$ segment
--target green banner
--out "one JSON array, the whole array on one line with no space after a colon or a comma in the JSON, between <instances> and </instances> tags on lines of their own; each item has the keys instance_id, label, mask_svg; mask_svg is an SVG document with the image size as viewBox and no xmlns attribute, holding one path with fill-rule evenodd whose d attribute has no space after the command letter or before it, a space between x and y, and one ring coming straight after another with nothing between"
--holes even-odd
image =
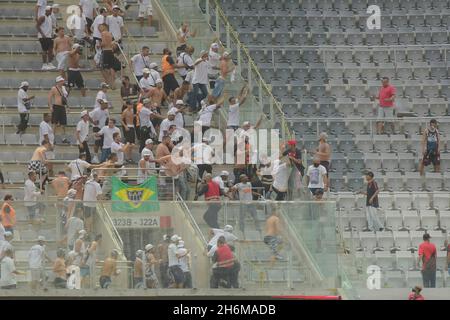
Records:
<instances>
[{"instance_id":1,"label":"green banner","mask_svg":"<svg viewBox=\"0 0 450 320\"><path fill-rule=\"evenodd\" d=\"M129 185L123 182L118 178L113 176L111 181L112 185L112 202L113 200L112 209L113 211L128 212L142 212L159 211L157 183L157 176L152 176L143 183L139 185Z\"/></svg>"}]
</instances>

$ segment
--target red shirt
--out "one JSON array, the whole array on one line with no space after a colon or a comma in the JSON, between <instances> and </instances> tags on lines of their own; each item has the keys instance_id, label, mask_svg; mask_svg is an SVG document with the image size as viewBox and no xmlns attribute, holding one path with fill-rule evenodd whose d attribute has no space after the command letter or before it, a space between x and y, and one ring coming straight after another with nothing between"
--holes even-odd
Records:
<instances>
[{"instance_id":1,"label":"red shirt","mask_svg":"<svg viewBox=\"0 0 450 320\"><path fill-rule=\"evenodd\" d=\"M413 292L409 294L408 299L409 300L424 300L424 297L423 296L419 294L418 296L415 296L415 293Z\"/></svg>"},{"instance_id":2,"label":"red shirt","mask_svg":"<svg viewBox=\"0 0 450 320\"><path fill-rule=\"evenodd\" d=\"M392 101L385 101L385 99L393 98L391 97L396 94L396 89L394 86L390 85L386 86L388 87L384 87L382 86L379 92L379 103L381 107L392 107L394 106L394 102Z\"/></svg>"},{"instance_id":3,"label":"red shirt","mask_svg":"<svg viewBox=\"0 0 450 320\"><path fill-rule=\"evenodd\" d=\"M425 259L425 263L422 264L422 270L426 269L425 268L426 263L428 262L433 252L436 257L436 247L433 243L427 242L422 242L424 243L420 244L418 252L419 256L424 255Z\"/></svg>"}]
</instances>

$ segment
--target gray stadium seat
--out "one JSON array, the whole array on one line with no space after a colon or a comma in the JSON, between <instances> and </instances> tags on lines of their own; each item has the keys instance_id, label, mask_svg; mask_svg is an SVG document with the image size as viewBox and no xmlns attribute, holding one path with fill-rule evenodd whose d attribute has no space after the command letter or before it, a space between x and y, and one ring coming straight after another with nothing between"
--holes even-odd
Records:
<instances>
[{"instance_id":1,"label":"gray stadium seat","mask_svg":"<svg viewBox=\"0 0 450 320\"><path fill-rule=\"evenodd\" d=\"M389 172L386 176L386 189L393 192L401 190L404 190L404 178L401 174L400 172Z\"/></svg>"},{"instance_id":2,"label":"gray stadium seat","mask_svg":"<svg viewBox=\"0 0 450 320\"><path fill-rule=\"evenodd\" d=\"M377 247L378 249L382 249L384 251L390 251L394 246L394 240L392 232L388 231L378 231L376 232L377 242Z\"/></svg>"},{"instance_id":3,"label":"gray stadium seat","mask_svg":"<svg viewBox=\"0 0 450 320\"><path fill-rule=\"evenodd\" d=\"M397 268L404 271L407 271L413 268L414 268L414 264L413 255L410 251L398 251L394 254L396 254L396 258Z\"/></svg>"},{"instance_id":4,"label":"gray stadium seat","mask_svg":"<svg viewBox=\"0 0 450 320\"><path fill-rule=\"evenodd\" d=\"M437 216L435 211L433 210L420 210L419 213L421 221L421 228L427 231L428 232L435 230L439 228L438 221L438 216ZM437 241L434 238L433 236L433 241Z\"/></svg>"},{"instance_id":5,"label":"gray stadium seat","mask_svg":"<svg viewBox=\"0 0 450 320\"><path fill-rule=\"evenodd\" d=\"M395 207L397 209L404 210L408 210L412 208L412 202L413 200L411 194L407 193L396 193L394 197Z\"/></svg>"},{"instance_id":6,"label":"gray stadium seat","mask_svg":"<svg viewBox=\"0 0 450 320\"><path fill-rule=\"evenodd\" d=\"M391 270L394 268L395 256L389 252L383 251L376 251L375 254L376 260L376 264L383 270Z\"/></svg>"},{"instance_id":7,"label":"gray stadium seat","mask_svg":"<svg viewBox=\"0 0 450 320\"><path fill-rule=\"evenodd\" d=\"M408 250L411 246L411 241L409 233L406 231L393 231L394 241L395 239L395 245L396 249L400 251L404 251Z\"/></svg>"}]
</instances>

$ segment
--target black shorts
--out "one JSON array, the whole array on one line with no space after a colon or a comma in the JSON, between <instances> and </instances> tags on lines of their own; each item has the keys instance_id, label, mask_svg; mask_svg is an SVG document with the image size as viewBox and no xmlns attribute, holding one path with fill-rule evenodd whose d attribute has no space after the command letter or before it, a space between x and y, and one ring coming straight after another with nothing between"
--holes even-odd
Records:
<instances>
[{"instance_id":1,"label":"black shorts","mask_svg":"<svg viewBox=\"0 0 450 320\"><path fill-rule=\"evenodd\" d=\"M102 69L110 69L114 68L115 58L112 50L104 50L102 53Z\"/></svg>"},{"instance_id":2,"label":"black shorts","mask_svg":"<svg viewBox=\"0 0 450 320\"><path fill-rule=\"evenodd\" d=\"M134 143L135 143L136 136L135 132L135 128L134 127L130 127L127 129L129 129L128 131L124 129L123 131L124 131L125 142Z\"/></svg>"},{"instance_id":3,"label":"black shorts","mask_svg":"<svg viewBox=\"0 0 450 320\"><path fill-rule=\"evenodd\" d=\"M71 87L84 88L84 81L83 79L80 71L68 70L68 81L69 87Z\"/></svg>"},{"instance_id":4,"label":"black shorts","mask_svg":"<svg viewBox=\"0 0 450 320\"><path fill-rule=\"evenodd\" d=\"M432 153L429 153L424 157L422 161L424 166L429 166L427 165L433 164L433 166L440 165L440 154L436 154L435 152L430 152Z\"/></svg>"},{"instance_id":5,"label":"black shorts","mask_svg":"<svg viewBox=\"0 0 450 320\"><path fill-rule=\"evenodd\" d=\"M330 162L328 161L320 161L320 165L324 166L325 167L327 171L327 175L328 175L330 168Z\"/></svg>"},{"instance_id":6,"label":"black shorts","mask_svg":"<svg viewBox=\"0 0 450 320\"><path fill-rule=\"evenodd\" d=\"M106 276L101 276L99 280L100 284L100 287L105 289L109 287L109 286L112 282L110 277Z\"/></svg>"},{"instance_id":7,"label":"black shorts","mask_svg":"<svg viewBox=\"0 0 450 320\"><path fill-rule=\"evenodd\" d=\"M96 208L94 207L90 207L84 206L84 217L87 218L88 218L94 215L96 211Z\"/></svg>"},{"instance_id":8,"label":"black shorts","mask_svg":"<svg viewBox=\"0 0 450 320\"><path fill-rule=\"evenodd\" d=\"M95 145L101 147L103 146L103 136L100 137L102 138L96 138L95 141ZM93 127L93 130L94 134L100 131L101 129L97 127Z\"/></svg>"},{"instance_id":9,"label":"black shorts","mask_svg":"<svg viewBox=\"0 0 450 320\"><path fill-rule=\"evenodd\" d=\"M66 107L58 105L53 105L52 120L52 124L68 125L67 124L67 120Z\"/></svg>"},{"instance_id":10,"label":"black shorts","mask_svg":"<svg viewBox=\"0 0 450 320\"><path fill-rule=\"evenodd\" d=\"M180 284L184 283L184 273L180 267L178 266L172 266L168 268L171 275L172 275L176 284Z\"/></svg>"},{"instance_id":11,"label":"black shorts","mask_svg":"<svg viewBox=\"0 0 450 320\"><path fill-rule=\"evenodd\" d=\"M86 23L88 30L91 30L91 27L93 23L93 20L89 18L86 17Z\"/></svg>"},{"instance_id":12,"label":"black shorts","mask_svg":"<svg viewBox=\"0 0 450 320\"><path fill-rule=\"evenodd\" d=\"M39 41L41 45L41 47L44 52L49 50L52 49L53 49L53 39L51 38L40 38Z\"/></svg>"}]
</instances>

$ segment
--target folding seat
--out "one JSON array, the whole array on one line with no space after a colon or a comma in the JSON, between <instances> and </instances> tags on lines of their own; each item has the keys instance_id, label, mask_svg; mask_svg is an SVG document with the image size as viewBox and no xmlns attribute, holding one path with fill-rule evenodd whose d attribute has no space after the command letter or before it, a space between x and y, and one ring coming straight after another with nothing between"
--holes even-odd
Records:
<instances>
[{"instance_id":1,"label":"folding seat","mask_svg":"<svg viewBox=\"0 0 450 320\"><path fill-rule=\"evenodd\" d=\"M379 251L375 252L376 261L376 265L377 265L383 270L392 270L394 267L395 260L395 256L389 252L383 251Z\"/></svg>"},{"instance_id":2,"label":"folding seat","mask_svg":"<svg viewBox=\"0 0 450 320\"><path fill-rule=\"evenodd\" d=\"M256 39L255 39L257 44L263 46L269 46L273 44L273 37L271 33L256 33Z\"/></svg>"},{"instance_id":3,"label":"folding seat","mask_svg":"<svg viewBox=\"0 0 450 320\"><path fill-rule=\"evenodd\" d=\"M408 19L406 15L391 15L392 25L398 28L407 27L408 27Z\"/></svg>"},{"instance_id":4,"label":"folding seat","mask_svg":"<svg viewBox=\"0 0 450 320\"><path fill-rule=\"evenodd\" d=\"M355 50L353 54L354 58L354 61L358 63L368 63L371 61L370 58L371 57L368 51L364 50L365 51ZM382 50L381 52L383 52Z\"/></svg>"},{"instance_id":5,"label":"folding seat","mask_svg":"<svg viewBox=\"0 0 450 320\"><path fill-rule=\"evenodd\" d=\"M424 191L423 186L423 179L418 172L405 172L406 189L410 191Z\"/></svg>"},{"instance_id":6,"label":"folding seat","mask_svg":"<svg viewBox=\"0 0 450 320\"><path fill-rule=\"evenodd\" d=\"M381 165L381 156L376 153L366 153L364 159L365 157L365 166L367 170L375 172L377 171L381 171L382 166Z\"/></svg>"},{"instance_id":7,"label":"folding seat","mask_svg":"<svg viewBox=\"0 0 450 320\"><path fill-rule=\"evenodd\" d=\"M373 81L378 80L378 67L376 67L372 64L361 63L360 65L360 69L361 79L363 79L369 81Z\"/></svg>"},{"instance_id":8,"label":"folding seat","mask_svg":"<svg viewBox=\"0 0 450 320\"><path fill-rule=\"evenodd\" d=\"M429 105L426 98L416 98L413 103L412 106L412 111L420 117L424 117L429 116Z\"/></svg>"},{"instance_id":9,"label":"folding seat","mask_svg":"<svg viewBox=\"0 0 450 320\"><path fill-rule=\"evenodd\" d=\"M412 198L411 194L407 193L396 193L394 197L395 208L401 210L410 210L412 207Z\"/></svg>"},{"instance_id":10,"label":"folding seat","mask_svg":"<svg viewBox=\"0 0 450 320\"><path fill-rule=\"evenodd\" d=\"M430 232L439 228L438 217L436 214L435 210L419 210L419 213L421 221L421 226L422 230L427 230L425 231Z\"/></svg>"},{"instance_id":11,"label":"folding seat","mask_svg":"<svg viewBox=\"0 0 450 320\"><path fill-rule=\"evenodd\" d=\"M309 49L307 50L302 50L302 61L306 63L312 64L313 63L319 63L320 61L320 57L317 50L313 50Z\"/></svg>"},{"instance_id":12,"label":"folding seat","mask_svg":"<svg viewBox=\"0 0 450 320\"><path fill-rule=\"evenodd\" d=\"M412 270L415 266L415 262L413 254L409 251L396 251L395 256L396 254L397 269L404 271Z\"/></svg>"},{"instance_id":13,"label":"folding seat","mask_svg":"<svg viewBox=\"0 0 450 320\"><path fill-rule=\"evenodd\" d=\"M408 82L407 82L403 88L403 93L405 98L413 99L414 98L418 98L422 97L421 89L420 85L414 83Z\"/></svg>"},{"instance_id":14,"label":"folding seat","mask_svg":"<svg viewBox=\"0 0 450 320\"><path fill-rule=\"evenodd\" d=\"M5 140L6 144L11 145L21 145L22 143L19 135L15 134L6 134L5 136Z\"/></svg>"},{"instance_id":15,"label":"folding seat","mask_svg":"<svg viewBox=\"0 0 450 320\"><path fill-rule=\"evenodd\" d=\"M21 138L24 145L38 145L37 136L34 134L22 134Z\"/></svg>"},{"instance_id":16,"label":"folding seat","mask_svg":"<svg viewBox=\"0 0 450 320\"><path fill-rule=\"evenodd\" d=\"M428 62L442 62L443 60L442 53L440 49L425 49L424 56L425 60Z\"/></svg>"},{"instance_id":17,"label":"folding seat","mask_svg":"<svg viewBox=\"0 0 450 320\"><path fill-rule=\"evenodd\" d=\"M346 15L341 15L340 20L340 24L343 29L347 32L352 32L357 30L355 17L354 16L353 14L344 14Z\"/></svg>"},{"instance_id":18,"label":"folding seat","mask_svg":"<svg viewBox=\"0 0 450 320\"><path fill-rule=\"evenodd\" d=\"M393 234L395 243L395 246L396 250L400 251L404 251L408 250L411 246L411 240L408 231L403 231L393 230Z\"/></svg>"},{"instance_id":19,"label":"folding seat","mask_svg":"<svg viewBox=\"0 0 450 320\"><path fill-rule=\"evenodd\" d=\"M376 236L374 232L361 232L359 233L360 241L360 246L362 246L358 249L361 251L375 252L374 251L377 247L377 240Z\"/></svg>"},{"instance_id":20,"label":"folding seat","mask_svg":"<svg viewBox=\"0 0 450 320\"><path fill-rule=\"evenodd\" d=\"M403 190L404 188L404 178L400 172L388 172L385 177L386 181L386 190L394 192L399 190Z\"/></svg>"},{"instance_id":21,"label":"folding seat","mask_svg":"<svg viewBox=\"0 0 450 320\"><path fill-rule=\"evenodd\" d=\"M447 105L445 101L441 98L431 98L430 101L430 112L432 116L446 116L447 114Z\"/></svg>"},{"instance_id":22,"label":"folding seat","mask_svg":"<svg viewBox=\"0 0 450 320\"><path fill-rule=\"evenodd\" d=\"M352 193L340 193L338 196L337 202L339 209L341 209L349 211L355 208L355 195Z\"/></svg>"},{"instance_id":23,"label":"folding seat","mask_svg":"<svg viewBox=\"0 0 450 320\"><path fill-rule=\"evenodd\" d=\"M439 210L439 214L440 228L445 231L450 231L450 211L446 210Z\"/></svg>"},{"instance_id":24,"label":"folding seat","mask_svg":"<svg viewBox=\"0 0 450 320\"><path fill-rule=\"evenodd\" d=\"M406 276L406 282L407 287L411 287L411 288L419 284L421 284L423 283L421 271L407 271Z\"/></svg>"},{"instance_id":25,"label":"folding seat","mask_svg":"<svg viewBox=\"0 0 450 320\"><path fill-rule=\"evenodd\" d=\"M13 153L7 153L3 152L1 153L0 154L0 162L3 163L15 163L16 161L16 155Z\"/></svg>"},{"instance_id":26,"label":"folding seat","mask_svg":"<svg viewBox=\"0 0 450 320\"><path fill-rule=\"evenodd\" d=\"M331 185L330 188L331 192L340 192L347 191L347 189L345 184L345 180L342 174L343 173L335 173L331 172L329 175Z\"/></svg>"},{"instance_id":27,"label":"folding seat","mask_svg":"<svg viewBox=\"0 0 450 320\"><path fill-rule=\"evenodd\" d=\"M23 172L7 172L6 175L8 181L12 184L23 184L25 181L25 177Z\"/></svg>"},{"instance_id":28,"label":"folding seat","mask_svg":"<svg viewBox=\"0 0 450 320\"><path fill-rule=\"evenodd\" d=\"M343 173L346 169L347 167L346 162L347 164L347 160L344 154L340 153L337 153L333 154L333 164L330 171Z\"/></svg>"},{"instance_id":29,"label":"folding seat","mask_svg":"<svg viewBox=\"0 0 450 320\"><path fill-rule=\"evenodd\" d=\"M411 249L415 251L417 251L419 246L423 241L423 234L426 232L422 231L410 231L411 243Z\"/></svg>"},{"instance_id":30,"label":"folding seat","mask_svg":"<svg viewBox=\"0 0 450 320\"><path fill-rule=\"evenodd\" d=\"M420 218L416 210L403 210L401 211L403 218L403 224L404 228L410 231L412 231L419 230L421 227L420 222Z\"/></svg>"},{"instance_id":31,"label":"folding seat","mask_svg":"<svg viewBox=\"0 0 450 320\"><path fill-rule=\"evenodd\" d=\"M290 41L292 45L301 46L308 46L309 44L309 40L308 35L307 33L303 33L297 32L294 29L294 33L292 33Z\"/></svg>"},{"instance_id":32,"label":"folding seat","mask_svg":"<svg viewBox=\"0 0 450 320\"><path fill-rule=\"evenodd\" d=\"M409 15L409 24L410 26L419 27L424 26L425 24L424 16L422 15Z\"/></svg>"},{"instance_id":33,"label":"folding seat","mask_svg":"<svg viewBox=\"0 0 450 320\"><path fill-rule=\"evenodd\" d=\"M322 28L324 27L323 20L321 16L308 16L307 19L309 29L310 27L311 32L319 32L324 29Z\"/></svg>"},{"instance_id":34,"label":"folding seat","mask_svg":"<svg viewBox=\"0 0 450 320\"><path fill-rule=\"evenodd\" d=\"M400 80L403 81L409 80L413 79L413 75L411 67L408 65L402 64L401 66L400 62L398 65L397 63L396 76L395 78Z\"/></svg>"},{"instance_id":35,"label":"folding seat","mask_svg":"<svg viewBox=\"0 0 450 320\"><path fill-rule=\"evenodd\" d=\"M433 208L440 210L446 210L450 208L450 197L448 197L448 193L444 192L445 193L433 192L432 196L433 202Z\"/></svg>"},{"instance_id":36,"label":"folding seat","mask_svg":"<svg viewBox=\"0 0 450 320\"><path fill-rule=\"evenodd\" d=\"M435 98L439 97L439 89L437 85L435 84L424 84L423 86L422 93L423 91L423 96L429 99Z\"/></svg>"},{"instance_id":37,"label":"folding seat","mask_svg":"<svg viewBox=\"0 0 450 320\"><path fill-rule=\"evenodd\" d=\"M373 141L371 136L369 135L356 135L355 138L355 143L357 147L361 152L366 153L373 152Z\"/></svg>"},{"instance_id":38,"label":"folding seat","mask_svg":"<svg viewBox=\"0 0 450 320\"><path fill-rule=\"evenodd\" d=\"M384 284L383 288L405 288L406 284L406 279L404 273L398 270L387 270L383 275ZM394 265L396 262L396 257L394 257Z\"/></svg>"},{"instance_id":39,"label":"folding seat","mask_svg":"<svg viewBox=\"0 0 450 320\"><path fill-rule=\"evenodd\" d=\"M363 169L365 168L363 154L359 153L348 153L347 156L348 163L348 167L349 171L356 173L362 173Z\"/></svg>"},{"instance_id":40,"label":"folding seat","mask_svg":"<svg viewBox=\"0 0 450 320\"><path fill-rule=\"evenodd\" d=\"M404 135L403 134L399 134L397 135L391 135L391 148L392 152L400 153L408 151L408 142Z\"/></svg>"},{"instance_id":41,"label":"folding seat","mask_svg":"<svg viewBox=\"0 0 450 320\"><path fill-rule=\"evenodd\" d=\"M391 143L390 138L383 135L374 135L373 137L374 149L379 152L382 152L387 153L391 152Z\"/></svg>"},{"instance_id":42,"label":"folding seat","mask_svg":"<svg viewBox=\"0 0 450 320\"><path fill-rule=\"evenodd\" d=\"M349 45L360 46L364 45L364 38L362 34L360 33L349 33L351 32L347 33L347 44Z\"/></svg>"},{"instance_id":43,"label":"folding seat","mask_svg":"<svg viewBox=\"0 0 450 320\"><path fill-rule=\"evenodd\" d=\"M365 212L354 210L348 212L348 215L350 222L351 229L354 231L361 231L367 227L367 221L366 217Z\"/></svg>"},{"instance_id":44,"label":"folding seat","mask_svg":"<svg viewBox=\"0 0 450 320\"><path fill-rule=\"evenodd\" d=\"M434 44L447 44L449 43L448 39L448 35L447 32L433 32L432 34L432 38L431 42Z\"/></svg>"},{"instance_id":45,"label":"folding seat","mask_svg":"<svg viewBox=\"0 0 450 320\"><path fill-rule=\"evenodd\" d=\"M395 245L393 235L391 231L378 231L376 232L377 242L377 249L384 251L390 251Z\"/></svg>"},{"instance_id":46,"label":"folding seat","mask_svg":"<svg viewBox=\"0 0 450 320\"><path fill-rule=\"evenodd\" d=\"M446 79L447 79L448 75L447 74L447 67L446 69L445 65L439 66L433 66L433 64L430 68L430 78L433 79L440 81Z\"/></svg>"},{"instance_id":47,"label":"folding seat","mask_svg":"<svg viewBox=\"0 0 450 320\"><path fill-rule=\"evenodd\" d=\"M348 173L347 176L347 184L349 189L354 192L358 192L364 189L364 180L361 174L355 173Z\"/></svg>"},{"instance_id":48,"label":"folding seat","mask_svg":"<svg viewBox=\"0 0 450 320\"><path fill-rule=\"evenodd\" d=\"M17 163L28 163L30 159L30 155L31 156L29 152L15 152L15 158Z\"/></svg>"},{"instance_id":49,"label":"folding seat","mask_svg":"<svg viewBox=\"0 0 450 320\"><path fill-rule=\"evenodd\" d=\"M325 69L323 68L311 68L309 73L311 80L318 80L322 81L326 79L327 79L327 75Z\"/></svg>"},{"instance_id":50,"label":"folding seat","mask_svg":"<svg viewBox=\"0 0 450 320\"><path fill-rule=\"evenodd\" d=\"M274 23L272 27L275 32L288 32L292 29L290 17L282 15L283 16L275 16L273 20Z\"/></svg>"},{"instance_id":51,"label":"folding seat","mask_svg":"<svg viewBox=\"0 0 450 320\"><path fill-rule=\"evenodd\" d=\"M436 256L437 260L436 267L438 271L437 270L436 279L436 287L441 287L438 283L440 276L439 278L440 271L444 271L446 273L448 272L447 263L447 253L448 252L439 250L439 247L446 247L442 245L445 240L444 239L444 235L440 232L439 243L437 240L436 236L438 236L439 234L433 235L432 233L431 235L433 243L435 243L437 248L437 254ZM440 279L441 283L443 279Z\"/></svg>"},{"instance_id":52,"label":"folding seat","mask_svg":"<svg viewBox=\"0 0 450 320\"><path fill-rule=\"evenodd\" d=\"M398 36L398 40L400 45L413 45L415 44L415 40L414 33L410 32L400 32L399 30Z\"/></svg>"},{"instance_id":53,"label":"folding seat","mask_svg":"<svg viewBox=\"0 0 450 320\"><path fill-rule=\"evenodd\" d=\"M375 46L373 47L381 46L383 41L382 40L382 34L378 31L374 32L367 32L366 35L366 45L369 46Z\"/></svg>"},{"instance_id":54,"label":"folding seat","mask_svg":"<svg viewBox=\"0 0 450 320\"><path fill-rule=\"evenodd\" d=\"M439 191L443 190L443 177L440 173L430 172L426 172L425 175L425 185L427 190L432 192L435 191Z\"/></svg>"}]
</instances>

